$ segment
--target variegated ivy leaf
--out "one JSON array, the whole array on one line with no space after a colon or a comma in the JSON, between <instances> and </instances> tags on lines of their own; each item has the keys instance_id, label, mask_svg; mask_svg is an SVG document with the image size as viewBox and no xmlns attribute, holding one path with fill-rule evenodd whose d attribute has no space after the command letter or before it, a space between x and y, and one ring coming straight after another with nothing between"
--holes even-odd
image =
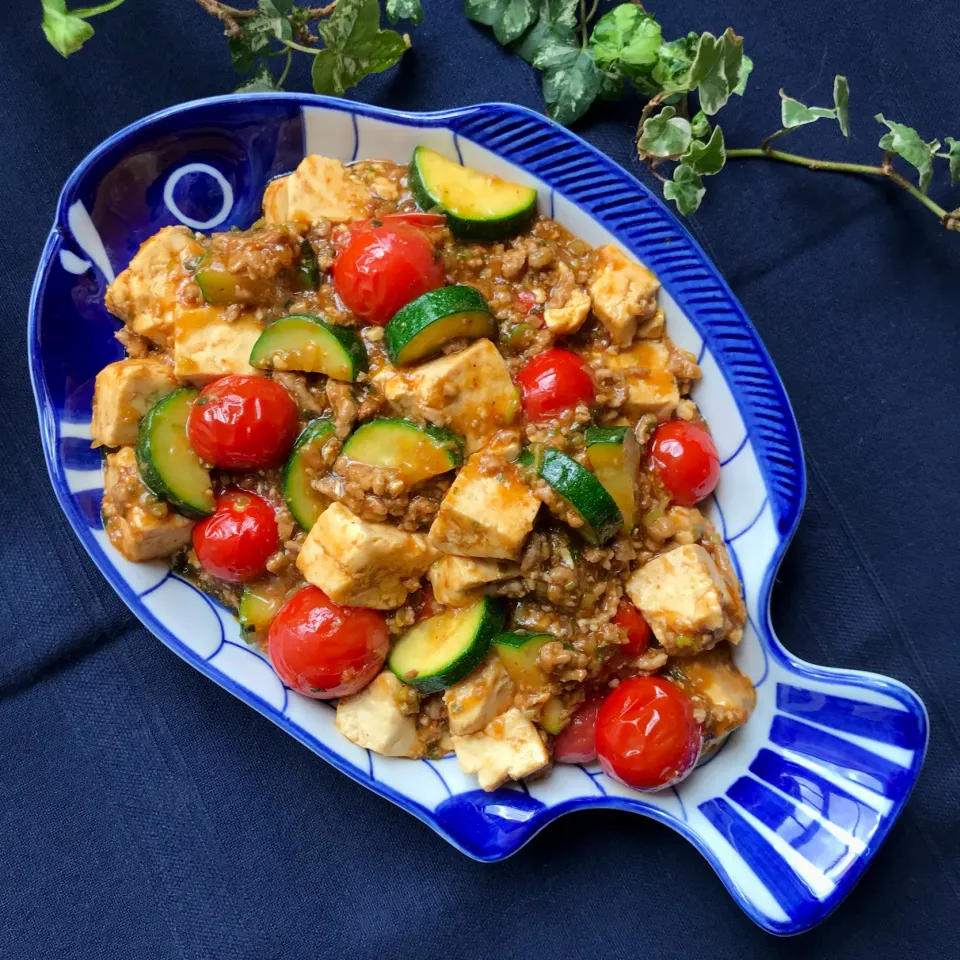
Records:
<instances>
[{"instance_id":1,"label":"variegated ivy leaf","mask_svg":"<svg viewBox=\"0 0 960 960\"><path fill-rule=\"evenodd\" d=\"M605 71L612 69L616 72L630 77L648 73L657 62L662 39L660 25L652 15L631 4L623 3L600 18L593 30L590 40L590 45L598 66Z\"/></svg>"},{"instance_id":2,"label":"variegated ivy leaf","mask_svg":"<svg viewBox=\"0 0 960 960\"><path fill-rule=\"evenodd\" d=\"M849 90L847 78L841 75L836 75L834 81L834 98L836 117L842 133L847 139L850 135L849 114Z\"/></svg>"},{"instance_id":3,"label":"variegated ivy leaf","mask_svg":"<svg viewBox=\"0 0 960 960\"><path fill-rule=\"evenodd\" d=\"M88 18L107 12L120 5L125 0L109 0L97 6L67 11L66 0L41 0L43 12L41 27L49 43L64 57L77 52L94 33L94 29L86 22Z\"/></svg>"},{"instance_id":4,"label":"variegated ivy leaf","mask_svg":"<svg viewBox=\"0 0 960 960\"><path fill-rule=\"evenodd\" d=\"M920 190L926 192L932 179L933 167L933 158L941 144L936 140L925 142L915 129L886 119L881 113L874 116L878 122L887 126L891 130L880 139L879 146L885 151L898 155L918 170Z\"/></svg>"},{"instance_id":5,"label":"variegated ivy leaf","mask_svg":"<svg viewBox=\"0 0 960 960\"><path fill-rule=\"evenodd\" d=\"M740 83L743 54L743 39L729 28L718 38L707 32L701 36L695 59L690 69L689 77L690 89L698 89L701 109L709 116L716 114L725 104Z\"/></svg>"},{"instance_id":6,"label":"variegated ivy leaf","mask_svg":"<svg viewBox=\"0 0 960 960\"><path fill-rule=\"evenodd\" d=\"M386 14L390 23L394 24L401 19L409 20L415 26L421 25L423 21L423 12L420 0L386 0Z\"/></svg>"},{"instance_id":7,"label":"variegated ivy leaf","mask_svg":"<svg viewBox=\"0 0 960 960\"><path fill-rule=\"evenodd\" d=\"M748 79L753 70L754 66L752 59L743 53L740 71L740 78L733 92L737 95L742 97L745 93L747 85Z\"/></svg>"},{"instance_id":8,"label":"variegated ivy leaf","mask_svg":"<svg viewBox=\"0 0 960 960\"><path fill-rule=\"evenodd\" d=\"M951 184L956 184L960 179L960 142L951 137L946 137L945 142L948 148L947 158L949 163L949 168L951 179Z\"/></svg>"},{"instance_id":9,"label":"variegated ivy leaf","mask_svg":"<svg viewBox=\"0 0 960 960\"><path fill-rule=\"evenodd\" d=\"M698 208L706 191L700 176L688 165L681 163L675 168L672 181L667 181L664 185L664 195L666 199L674 201L679 212L686 216L693 214Z\"/></svg>"},{"instance_id":10,"label":"variegated ivy leaf","mask_svg":"<svg viewBox=\"0 0 960 960\"><path fill-rule=\"evenodd\" d=\"M793 98L786 96L781 90L781 124L784 129L790 129L812 123L821 118L836 119L837 115L835 110L827 108L808 107Z\"/></svg>"},{"instance_id":11,"label":"variegated ivy leaf","mask_svg":"<svg viewBox=\"0 0 960 960\"><path fill-rule=\"evenodd\" d=\"M691 120L691 134L695 140L705 140L710 134L710 123L701 109Z\"/></svg>"},{"instance_id":12,"label":"variegated ivy leaf","mask_svg":"<svg viewBox=\"0 0 960 960\"><path fill-rule=\"evenodd\" d=\"M582 116L600 93L603 77L591 53L573 39L557 37L551 33L534 59L533 65L543 72L542 90L550 117L563 125L569 125Z\"/></svg>"},{"instance_id":13,"label":"variegated ivy leaf","mask_svg":"<svg viewBox=\"0 0 960 960\"><path fill-rule=\"evenodd\" d=\"M717 125L713 130L709 140L705 143L699 140L693 140L681 159L683 165L687 165L696 173L700 175L712 175L717 173L723 168L726 158L723 130Z\"/></svg>"},{"instance_id":14,"label":"variegated ivy leaf","mask_svg":"<svg viewBox=\"0 0 960 960\"><path fill-rule=\"evenodd\" d=\"M259 92L276 91L281 89L277 82L265 63L260 63L255 75L237 87L235 92Z\"/></svg>"},{"instance_id":15,"label":"variegated ivy leaf","mask_svg":"<svg viewBox=\"0 0 960 960\"><path fill-rule=\"evenodd\" d=\"M685 153L690 145L692 138L690 121L677 116L674 106L666 106L658 113L645 120L638 142L638 151L642 154L661 158L678 157Z\"/></svg>"},{"instance_id":16,"label":"variegated ivy leaf","mask_svg":"<svg viewBox=\"0 0 960 960\"><path fill-rule=\"evenodd\" d=\"M665 91L686 91L690 89L688 85L690 69L696 56L701 37L693 31L686 36L663 44L659 50L658 61L653 69L652 78L655 85ZM658 92L655 88L649 95Z\"/></svg>"},{"instance_id":17,"label":"variegated ivy leaf","mask_svg":"<svg viewBox=\"0 0 960 960\"><path fill-rule=\"evenodd\" d=\"M517 40L537 19L538 11L538 0L465 0L465 10L468 18L487 26L491 26L498 42L505 45Z\"/></svg>"},{"instance_id":18,"label":"variegated ivy leaf","mask_svg":"<svg viewBox=\"0 0 960 960\"><path fill-rule=\"evenodd\" d=\"M576 22L576 11L580 0L539 0L538 17L535 23L517 40L513 43L512 49L527 62L532 64L538 54L550 39L560 38L573 41Z\"/></svg>"}]
</instances>

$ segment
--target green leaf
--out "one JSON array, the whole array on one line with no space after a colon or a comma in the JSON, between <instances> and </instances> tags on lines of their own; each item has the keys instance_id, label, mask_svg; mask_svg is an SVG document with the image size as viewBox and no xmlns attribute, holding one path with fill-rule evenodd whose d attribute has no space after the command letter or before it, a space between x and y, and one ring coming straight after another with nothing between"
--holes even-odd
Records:
<instances>
[{"instance_id":1,"label":"green leaf","mask_svg":"<svg viewBox=\"0 0 960 960\"><path fill-rule=\"evenodd\" d=\"M415 26L421 25L423 21L423 12L420 0L386 0L386 14L390 23L394 24L400 19L408 20Z\"/></svg>"},{"instance_id":2,"label":"green leaf","mask_svg":"<svg viewBox=\"0 0 960 960\"><path fill-rule=\"evenodd\" d=\"M331 18L319 23L317 28L326 45L326 49L320 50L313 61L312 78L315 92L339 96L369 74L383 71L396 63L407 49L407 44L396 31L380 29L380 9L378 0L339 0Z\"/></svg>"},{"instance_id":3,"label":"green leaf","mask_svg":"<svg viewBox=\"0 0 960 960\"><path fill-rule=\"evenodd\" d=\"M600 18L593 30L589 41L597 64L602 71L614 67L627 76L649 73L658 60L662 38L660 25L652 16L633 4L622 4Z\"/></svg>"},{"instance_id":4,"label":"green leaf","mask_svg":"<svg viewBox=\"0 0 960 960\"><path fill-rule=\"evenodd\" d=\"M841 75L836 75L834 81L834 92L833 90L836 117L842 133L847 139L850 135L849 114L849 89L847 78Z\"/></svg>"},{"instance_id":5,"label":"green leaf","mask_svg":"<svg viewBox=\"0 0 960 960\"><path fill-rule=\"evenodd\" d=\"M822 118L836 119L836 111L832 109L815 107L808 107L796 100L785 95L781 92L781 123L783 128L790 129L808 124Z\"/></svg>"},{"instance_id":6,"label":"green leaf","mask_svg":"<svg viewBox=\"0 0 960 960\"><path fill-rule=\"evenodd\" d=\"M688 85L690 69L696 56L700 35L691 31L687 36L661 45L659 52L658 61L653 70L652 76L655 83L664 90L686 91L690 89Z\"/></svg>"},{"instance_id":7,"label":"green leaf","mask_svg":"<svg viewBox=\"0 0 960 960\"><path fill-rule=\"evenodd\" d=\"M538 15L538 5L536 0L465 0L465 10L468 18L484 25L491 26L498 42L505 45L519 38L535 21Z\"/></svg>"},{"instance_id":8,"label":"green leaf","mask_svg":"<svg viewBox=\"0 0 960 960\"><path fill-rule=\"evenodd\" d=\"M709 116L716 114L725 104L740 82L743 53L743 38L736 35L729 27L718 39L706 31L701 37L696 57L690 69L689 78L691 87L698 90L701 108Z\"/></svg>"},{"instance_id":9,"label":"green leaf","mask_svg":"<svg viewBox=\"0 0 960 960\"><path fill-rule=\"evenodd\" d=\"M677 157L685 153L690 145L692 139L690 122L676 115L676 109L671 106L666 106L658 113L645 120L638 142L638 149L641 154L658 157Z\"/></svg>"},{"instance_id":10,"label":"green leaf","mask_svg":"<svg viewBox=\"0 0 960 960\"><path fill-rule=\"evenodd\" d=\"M700 175L712 175L717 173L723 168L726 158L724 138L721 127L717 126L713 130L711 137L706 143L696 140L691 142L688 149L681 158L683 165L687 165L696 173Z\"/></svg>"},{"instance_id":11,"label":"green leaf","mask_svg":"<svg viewBox=\"0 0 960 960\"><path fill-rule=\"evenodd\" d=\"M740 71L740 78L733 92L735 94L742 97L745 93L747 85L748 79L754 68L754 64L751 58L743 53Z\"/></svg>"},{"instance_id":12,"label":"green leaf","mask_svg":"<svg viewBox=\"0 0 960 960\"><path fill-rule=\"evenodd\" d=\"M699 140L705 140L710 134L710 124L708 119L702 110L695 115L691 121L691 133L694 139Z\"/></svg>"},{"instance_id":13,"label":"green leaf","mask_svg":"<svg viewBox=\"0 0 960 960\"><path fill-rule=\"evenodd\" d=\"M510 46L512 50L528 63L532 64L538 54L553 34L548 23L540 19Z\"/></svg>"},{"instance_id":14,"label":"green leaf","mask_svg":"<svg viewBox=\"0 0 960 960\"><path fill-rule=\"evenodd\" d=\"M252 92L277 91L282 89L277 83L272 74L264 63L261 63L257 70L255 76L247 80L236 88L236 92Z\"/></svg>"},{"instance_id":15,"label":"green leaf","mask_svg":"<svg viewBox=\"0 0 960 960\"><path fill-rule=\"evenodd\" d=\"M620 100L625 96L626 90L626 82L624 76L617 71L613 70L602 71L601 86L599 96L603 99L609 101Z\"/></svg>"},{"instance_id":16,"label":"green leaf","mask_svg":"<svg viewBox=\"0 0 960 960\"><path fill-rule=\"evenodd\" d=\"M920 189L925 193L932 179L933 167L933 157L939 148L939 141L935 140L928 142L923 141L917 131L904 125L885 119L881 113L874 116L878 122L887 126L891 130L880 139L879 146L885 151L898 155L918 170Z\"/></svg>"},{"instance_id":17,"label":"green leaf","mask_svg":"<svg viewBox=\"0 0 960 960\"><path fill-rule=\"evenodd\" d=\"M686 216L693 214L698 208L706 191L701 178L691 167L685 164L679 164L674 171L672 181L667 181L664 185L664 195L666 199L674 201L680 213Z\"/></svg>"},{"instance_id":18,"label":"green leaf","mask_svg":"<svg viewBox=\"0 0 960 960\"><path fill-rule=\"evenodd\" d=\"M574 41L551 34L532 63L538 69L543 71L543 93L550 117L562 125L569 125L582 116L600 93L603 82L603 76L598 68L591 52Z\"/></svg>"},{"instance_id":19,"label":"green leaf","mask_svg":"<svg viewBox=\"0 0 960 960\"><path fill-rule=\"evenodd\" d=\"M949 168L951 179L951 184L956 184L960 179L960 142L951 137L946 137L945 142L948 148L947 156L949 164Z\"/></svg>"},{"instance_id":20,"label":"green leaf","mask_svg":"<svg viewBox=\"0 0 960 960\"><path fill-rule=\"evenodd\" d=\"M567 29L574 31L577 25L577 13L579 0L540 0L539 9L539 18L541 22L545 22L552 29L561 33Z\"/></svg>"},{"instance_id":21,"label":"green leaf","mask_svg":"<svg viewBox=\"0 0 960 960\"><path fill-rule=\"evenodd\" d=\"M67 11L65 0L41 0L43 9L42 29L49 43L64 57L77 52L88 39L93 36L94 30L87 22L73 13Z\"/></svg>"}]
</instances>

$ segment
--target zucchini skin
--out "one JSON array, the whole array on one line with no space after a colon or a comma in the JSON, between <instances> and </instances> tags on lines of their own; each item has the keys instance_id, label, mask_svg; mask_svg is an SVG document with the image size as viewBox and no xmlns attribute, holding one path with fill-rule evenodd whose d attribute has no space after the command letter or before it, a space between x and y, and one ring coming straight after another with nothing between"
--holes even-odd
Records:
<instances>
[{"instance_id":1,"label":"zucchini skin","mask_svg":"<svg viewBox=\"0 0 960 960\"><path fill-rule=\"evenodd\" d=\"M330 418L322 417L308 423L294 444L283 471L282 486L285 501L289 510L300 527L309 532L312 526L311 516L307 512L307 505L300 502L305 492L295 489L295 485L304 483L300 462L300 454L305 446L320 438L324 438L335 433L335 426Z\"/></svg>"},{"instance_id":2,"label":"zucchini skin","mask_svg":"<svg viewBox=\"0 0 960 960\"><path fill-rule=\"evenodd\" d=\"M463 437L444 428L429 424L419 424L403 418L379 418L360 425L343 444L341 453L349 459L358 446L357 440L365 434L396 428L413 431L432 441L440 447L449 460L449 469L455 469L463 464L465 455L465 443ZM390 466L370 459L358 461L375 466Z\"/></svg>"},{"instance_id":3,"label":"zucchini skin","mask_svg":"<svg viewBox=\"0 0 960 960\"><path fill-rule=\"evenodd\" d=\"M342 352L341 360L349 367L349 382L355 382L360 372L367 371L369 364L368 354L361 338L351 329L330 324L313 314L292 314L273 321L263 331L251 350L249 361L251 365L259 369L274 369L273 358L278 349L272 342L286 335L289 327L295 331L295 324L304 326L303 336L312 337ZM308 370L304 372L322 373L331 376L326 370Z\"/></svg>"}]
</instances>

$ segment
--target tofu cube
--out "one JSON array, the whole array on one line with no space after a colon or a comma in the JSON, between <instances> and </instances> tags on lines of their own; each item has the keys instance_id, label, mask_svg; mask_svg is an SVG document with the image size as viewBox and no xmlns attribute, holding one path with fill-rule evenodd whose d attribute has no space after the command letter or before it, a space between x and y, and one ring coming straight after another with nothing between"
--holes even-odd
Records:
<instances>
[{"instance_id":1,"label":"tofu cube","mask_svg":"<svg viewBox=\"0 0 960 960\"><path fill-rule=\"evenodd\" d=\"M177 389L179 383L168 364L153 358L119 360L104 367L97 376L95 382L91 431L94 446L119 446L135 444L140 420L143 416L158 400Z\"/></svg>"},{"instance_id":2,"label":"tofu cube","mask_svg":"<svg viewBox=\"0 0 960 960\"><path fill-rule=\"evenodd\" d=\"M482 449L499 430L513 422L519 409L519 396L502 357L493 343L486 339L479 339L465 349L420 365L409 371L398 374L384 384L384 396L403 415L422 418L437 425L446 427L464 437L468 455Z\"/></svg>"},{"instance_id":3,"label":"tofu cube","mask_svg":"<svg viewBox=\"0 0 960 960\"><path fill-rule=\"evenodd\" d=\"M576 286L572 292L566 303L559 307L547 307L544 311L544 320L548 329L558 335L567 335L577 332L582 326L591 309L591 297L583 290Z\"/></svg>"},{"instance_id":4,"label":"tofu cube","mask_svg":"<svg viewBox=\"0 0 960 960\"><path fill-rule=\"evenodd\" d=\"M511 707L508 711L497 717L482 730L474 734L452 737L455 753L464 773L476 774L482 789L492 791L509 779L517 780L537 772L549 763L549 754L534 724L517 707Z\"/></svg>"},{"instance_id":5,"label":"tofu cube","mask_svg":"<svg viewBox=\"0 0 960 960\"><path fill-rule=\"evenodd\" d=\"M588 352L588 360L594 365L623 373L627 389L627 397L622 409L630 417L635 420L645 414L652 413L661 421L668 419L672 416L680 400L677 379L670 370L671 352L667 343L655 340L638 340L627 349L620 352L609 350L593 350Z\"/></svg>"},{"instance_id":6,"label":"tofu cube","mask_svg":"<svg viewBox=\"0 0 960 960\"><path fill-rule=\"evenodd\" d=\"M627 594L641 612L665 651L672 656L692 656L711 648L736 630L739 604L710 554L700 544L686 544L655 557L633 573L626 584Z\"/></svg>"},{"instance_id":7,"label":"tofu cube","mask_svg":"<svg viewBox=\"0 0 960 960\"><path fill-rule=\"evenodd\" d=\"M391 609L402 605L409 593L419 588L419 580L439 554L424 535L404 532L391 524L363 521L340 503L333 503L321 515L306 538L297 559L297 566L307 581L320 588L336 603L380 609Z\"/></svg>"},{"instance_id":8,"label":"tofu cube","mask_svg":"<svg viewBox=\"0 0 960 960\"><path fill-rule=\"evenodd\" d=\"M457 736L473 734L483 729L492 721L513 706L516 687L497 656L493 654L487 658L483 664L462 680L446 689L443 698L448 713L450 734Z\"/></svg>"},{"instance_id":9,"label":"tofu cube","mask_svg":"<svg viewBox=\"0 0 960 960\"><path fill-rule=\"evenodd\" d=\"M336 711L335 726L349 740L359 746L386 756L416 759L422 756L422 746L418 737L416 717L419 706L419 698L416 691L404 684L392 672L384 671L359 693L339 700Z\"/></svg>"},{"instance_id":10,"label":"tofu cube","mask_svg":"<svg viewBox=\"0 0 960 960\"><path fill-rule=\"evenodd\" d=\"M129 561L140 562L168 557L189 543L194 522L176 512L167 504L154 497L142 482L133 447L125 446L116 453L108 455L106 459L102 513L105 531L112 545Z\"/></svg>"},{"instance_id":11,"label":"tofu cube","mask_svg":"<svg viewBox=\"0 0 960 960\"><path fill-rule=\"evenodd\" d=\"M176 318L174 341L174 372L177 377L202 384L229 374L261 375L263 371L253 368L249 362L250 352L264 328L252 312L242 312L233 320L227 320L225 308L216 306L206 306L200 308L179 310Z\"/></svg>"},{"instance_id":12,"label":"tofu cube","mask_svg":"<svg viewBox=\"0 0 960 960\"><path fill-rule=\"evenodd\" d=\"M524 540L532 529L540 504L513 464L503 462L501 471L491 475L482 468L483 456L475 455L468 460L445 495L428 535L432 544L440 551L458 556L515 560L519 559Z\"/></svg>"},{"instance_id":13,"label":"tofu cube","mask_svg":"<svg viewBox=\"0 0 960 960\"><path fill-rule=\"evenodd\" d=\"M723 643L713 649L691 657L674 660L669 669L669 675L689 692L706 709L705 731L709 738L720 738L746 722L756 705L756 691L750 679L740 672L733 662L730 645Z\"/></svg>"},{"instance_id":14,"label":"tofu cube","mask_svg":"<svg viewBox=\"0 0 960 960\"><path fill-rule=\"evenodd\" d=\"M445 555L434 562L428 572L435 599L441 604L455 607L472 605L486 593L486 588L520 576L520 565L513 562Z\"/></svg>"},{"instance_id":15,"label":"tofu cube","mask_svg":"<svg viewBox=\"0 0 960 960\"><path fill-rule=\"evenodd\" d=\"M371 199L371 194L364 184L350 174L339 160L313 155L303 159L294 173L269 182L264 195L263 208L266 221L272 224L297 222L308 223L324 220L339 223L362 219L367 215L366 206Z\"/></svg>"},{"instance_id":16,"label":"tofu cube","mask_svg":"<svg viewBox=\"0 0 960 960\"><path fill-rule=\"evenodd\" d=\"M661 285L656 277L642 265L631 260L619 249L609 244L596 250L596 269L589 290L593 303L593 311L608 330L614 343L620 346L629 346L636 336L638 323L654 318L657 309L656 298Z\"/></svg>"},{"instance_id":17,"label":"tofu cube","mask_svg":"<svg viewBox=\"0 0 960 960\"><path fill-rule=\"evenodd\" d=\"M107 309L124 322L136 333L165 348L172 345L180 288L190 275L185 266L187 260L204 252L190 230L182 225L163 228L143 244L129 265L108 287L105 298Z\"/></svg>"}]
</instances>

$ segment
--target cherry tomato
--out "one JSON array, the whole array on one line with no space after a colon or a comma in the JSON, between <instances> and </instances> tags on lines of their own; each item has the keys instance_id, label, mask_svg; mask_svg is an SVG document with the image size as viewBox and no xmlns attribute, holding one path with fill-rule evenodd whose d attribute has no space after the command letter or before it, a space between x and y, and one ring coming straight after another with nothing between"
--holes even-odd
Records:
<instances>
[{"instance_id":1,"label":"cherry tomato","mask_svg":"<svg viewBox=\"0 0 960 960\"><path fill-rule=\"evenodd\" d=\"M597 756L595 737L595 730L597 718L604 699L601 695L584 702L573 715L568 723L556 737L553 747L554 761L561 763L591 763Z\"/></svg>"},{"instance_id":2,"label":"cherry tomato","mask_svg":"<svg viewBox=\"0 0 960 960\"><path fill-rule=\"evenodd\" d=\"M627 635L627 643L620 648L628 657L638 657L645 653L649 646L652 634L651 629L637 608L628 600L622 599L612 622L626 631Z\"/></svg>"},{"instance_id":3,"label":"cherry tomato","mask_svg":"<svg viewBox=\"0 0 960 960\"><path fill-rule=\"evenodd\" d=\"M560 411L574 406L579 402L591 403L596 395L593 381L581 358L572 352L559 349L549 349L531 360L516 377L522 393L522 404L528 418L535 421L549 418Z\"/></svg>"},{"instance_id":4,"label":"cherry tomato","mask_svg":"<svg viewBox=\"0 0 960 960\"><path fill-rule=\"evenodd\" d=\"M655 791L676 782L688 774L697 761L702 744L702 727L695 720L691 700L678 686L661 677L633 677L625 680L607 696L599 712L596 724L596 748L600 764L607 775L637 789Z\"/></svg>"},{"instance_id":5,"label":"cherry tomato","mask_svg":"<svg viewBox=\"0 0 960 960\"><path fill-rule=\"evenodd\" d=\"M419 622L439 614L445 609L436 599L431 585L428 585L419 591L414 610L415 622Z\"/></svg>"},{"instance_id":6,"label":"cherry tomato","mask_svg":"<svg viewBox=\"0 0 960 960\"><path fill-rule=\"evenodd\" d=\"M413 226L429 229L442 227L446 226L446 218L444 214L411 211L388 214L377 218L386 224L403 223Z\"/></svg>"},{"instance_id":7,"label":"cherry tomato","mask_svg":"<svg viewBox=\"0 0 960 960\"><path fill-rule=\"evenodd\" d=\"M380 325L386 324L399 309L423 294L443 285L446 276L443 261L426 235L422 231L403 223L373 227L354 233L337 257L333 266L334 288L348 309L361 319Z\"/></svg>"},{"instance_id":8,"label":"cherry tomato","mask_svg":"<svg viewBox=\"0 0 960 960\"><path fill-rule=\"evenodd\" d=\"M238 583L255 579L265 571L267 561L280 545L274 508L263 498L239 489L226 491L217 499L215 512L195 526L192 532L194 549L201 564L206 571L219 579Z\"/></svg>"},{"instance_id":9,"label":"cherry tomato","mask_svg":"<svg viewBox=\"0 0 960 960\"><path fill-rule=\"evenodd\" d=\"M203 389L193 405L188 418L187 433L191 445L202 460L219 468L240 471L276 467L284 461L297 436L299 425L297 408L287 391L276 381L253 375L229 375L216 380Z\"/></svg>"},{"instance_id":10,"label":"cherry tomato","mask_svg":"<svg viewBox=\"0 0 960 960\"><path fill-rule=\"evenodd\" d=\"M316 700L347 696L359 692L378 674L387 656L389 645L388 632L383 614L371 609L341 606L331 600L316 586L307 586L296 593L285 603L272 622L268 634L268 651L275 670L285 685Z\"/></svg>"},{"instance_id":11,"label":"cherry tomato","mask_svg":"<svg viewBox=\"0 0 960 960\"><path fill-rule=\"evenodd\" d=\"M709 433L700 425L678 419L665 421L654 430L650 447L650 459L660 478L675 503L684 506L692 506L706 498L715 488L720 474L720 462L716 447Z\"/></svg>"}]
</instances>

